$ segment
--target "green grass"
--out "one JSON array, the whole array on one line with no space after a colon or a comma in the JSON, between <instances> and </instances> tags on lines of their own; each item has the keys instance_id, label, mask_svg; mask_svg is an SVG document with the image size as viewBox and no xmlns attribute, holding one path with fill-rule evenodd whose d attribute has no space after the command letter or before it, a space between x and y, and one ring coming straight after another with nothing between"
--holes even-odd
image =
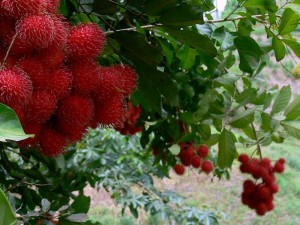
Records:
<instances>
[{"instance_id":1,"label":"green grass","mask_svg":"<svg viewBox=\"0 0 300 225\"><path fill-rule=\"evenodd\" d=\"M190 171L188 174L182 177L172 175L170 180L161 181L156 179L155 184L162 189L170 189L175 190L187 197L186 203L191 206L202 207L205 205L212 209L218 209L226 213L231 217L228 220L224 219L219 222L223 225L300 225L300 181L299 177L300 171L300 158L299 143L292 139L288 139L283 145L273 144L269 147L263 147L263 155L269 157L273 160L283 157L287 159L286 169L283 174L277 175L278 183L280 187L279 193L275 195L275 202L276 208L265 216L261 217L257 216L254 211L241 204L240 199L241 188L243 181L249 177L240 173L238 169L238 163L235 163L231 174L231 181L214 179L211 183L211 176L202 175L196 175ZM121 217L117 210L109 210L106 208L97 208L91 210L89 214L93 218L105 224L116 225L137 224L142 225L152 225L169 224L160 220L159 217L155 217L144 215L136 222L132 217ZM239 152L245 152L245 149L239 149ZM124 222L126 218L129 222ZM248 153L253 152L248 150Z\"/></svg>"}]
</instances>

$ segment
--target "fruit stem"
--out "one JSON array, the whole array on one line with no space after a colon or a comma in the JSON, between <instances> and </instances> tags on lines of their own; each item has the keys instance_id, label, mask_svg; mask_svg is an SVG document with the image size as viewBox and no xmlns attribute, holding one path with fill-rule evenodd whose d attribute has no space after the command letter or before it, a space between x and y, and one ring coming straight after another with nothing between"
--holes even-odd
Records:
<instances>
[{"instance_id":1,"label":"fruit stem","mask_svg":"<svg viewBox=\"0 0 300 225\"><path fill-rule=\"evenodd\" d=\"M16 31L16 33L12 39L12 40L9 47L7 51L4 59L3 62L4 64L6 62L12 47L14 43L16 38L17 38L18 33Z\"/></svg>"}]
</instances>

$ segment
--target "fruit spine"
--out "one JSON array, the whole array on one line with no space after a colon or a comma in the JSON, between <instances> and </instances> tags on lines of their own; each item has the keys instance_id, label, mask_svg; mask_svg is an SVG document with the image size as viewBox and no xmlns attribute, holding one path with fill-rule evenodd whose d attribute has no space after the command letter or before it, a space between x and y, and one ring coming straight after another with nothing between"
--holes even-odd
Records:
<instances>
[{"instance_id":1,"label":"fruit spine","mask_svg":"<svg viewBox=\"0 0 300 225\"><path fill-rule=\"evenodd\" d=\"M81 139L89 126L120 126L123 122L126 115L126 109L127 105L125 99L135 90L137 77L135 71L128 66L118 65L110 67L101 67L97 64L96 59L105 46L105 33L95 23L83 23L71 27L58 12L59 0L1 0L0 8L0 102L9 106L15 110L26 132L35 134L35 138L19 142L19 146L23 148L35 147L43 154L50 157L56 157L63 153L66 146Z\"/></svg>"}]
</instances>

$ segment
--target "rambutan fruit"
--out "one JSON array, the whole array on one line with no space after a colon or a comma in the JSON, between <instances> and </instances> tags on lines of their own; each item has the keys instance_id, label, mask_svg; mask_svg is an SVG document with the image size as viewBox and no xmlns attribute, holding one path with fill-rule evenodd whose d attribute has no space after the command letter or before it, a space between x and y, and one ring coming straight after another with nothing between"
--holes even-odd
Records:
<instances>
[{"instance_id":1,"label":"rambutan fruit","mask_svg":"<svg viewBox=\"0 0 300 225\"><path fill-rule=\"evenodd\" d=\"M271 166L271 160L268 158L264 158L260 160L259 164L263 167L264 167L269 170Z\"/></svg>"},{"instance_id":2,"label":"rambutan fruit","mask_svg":"<svg viewBox=\"0 0 300 225\"><path fill-rule=\"evenodd\" d=\"M185 172L185 167L181 164L176 164L173 169L174 169L175 173L178 175L183 175Z\"/></svg>"},{"instance_id":3,"label":"rambutan fruit","mask_svg":"<svg viewBox=\"0 0 300 225\"><path fill-rule=\"evenodd\" d=\"M206 158L208 156L209 150L207 146L205 145L201 145L197 150L197 154L202 158Z\"/></svg>"},{"instance_id":4,"label":"rambutan fruit","mask_svg":"<svg viewBox=\"0 0 300 225\"><path fill-rule=\"evenodd\" d=\"M20 122L22 125L25 124L26 120L27 117L26 116L25 111L22 106L21 108L18 104L17 106L13 106L12 108L15 112L18 117Z\"/></svg>"},{"instance_id":5,"label":"rambutan fruit","mask_svg":"<svg viewBox=\"0 0 300 225\"><path fill-rule=\"evenodd\" d=\"M57 99L55 97L45 90L38 90L33 92L31 100L27 106L26 108L28 115L28 120L38 123L43 123L47 121L51 116L54 112L56 108Z\"/></svg>"},{"instance_id":6,"label":"rambutan fruit","mask_svg":"<svg viewBox=\"0 0 300 225\"><path fill-rule=\"evenodd\" d=\"M255 209L257 214L260 216L261 216L265 215L268 210L267 205L264 203L259 203L256 208L257 209Z\"/></svg>"},{"instance_id":7,"label":"rambutan fruit","mask_svg":"<svg viewBox=\"0 0 300 225\"><path fill-rule=\"evenodd\" d=\"M121 126L125 118L126 114L126 106L122 95L117 95L113 97L102 102L96 102L95 112L95 116L92 122L92 124L96 125L94 124L100 125L105 127L110 126Z\"/></svg>"},{"instance_id":8,"label":"rambutan fruit","mask_svg":"<svg viewBox=\"0 0 300 225\"><path fill-rule=\"evenodd\" d=\"M66 139L64 135L53 129L47 127L42 129L39 141L41 148L41 153L46 156L49 157L57 157L63 153L67 143L66 144Z\"/></svg>"},{"instance_id":9,"label":"rambutan fruit","mask_svg":"<svg viewBox=\"0 0 300 225\"><path fill-rule=\"evenodd\" d=\"M213 169L213 163L212 165L211 161L205 160L207 161L203 161L201 165L201 167L202 171L206 173L210 173Z\"/></svg>"},{"instance_id":10,"label":"rambutan fruit","mask_svg":"<svg viewBox=\"0 0 300 225\"><path fill-rule=\"evenodd\" d=\"M47 48L52 42L56 32L55 24L53 20L50 16L46 15L33 15L20 20L17 24L16 28L20 39L25 40L26 45L31 47L35 49L38 49Z\"/></svg>"},{"instance_id":11,"label":"rambutan fruit","mask_svg":"<svg viewBox=\"0 0 300 225\"><path fill-rule=\"evenodd\" d=\"M25 40L21 38L15 32L7 36L6 37L4 41L4 45L6 52L10 47L10 55L14 55L22 57L23 56L27 54L31 54L33 50L32 47L27 44L26 40Z\"/></svg>"},{"instance_id":12,"label":"rambutan fruit","mask_svg":"<svg viewBox=\"0 0 300 225\"><path fill-rule=\"evenodd\" d=\"M120 83L119 87L123 94L125 95L129 95L133 92L137 85L137 75L134 69L128 65L116 65L112 67L114 71L119 75L117 76Z\"/></svg>"},{"instance_id":13,"label":"rambutan fruit","mask_svg":"<svg viewBox=\"0 0 300 225\"><path fill-rule=\"evenodd\" d=\"M0 71L0 101L5 104L11 107L20 106L22 106L26 104L30 101L32 94L32 84L28 76L22 71L18 69L4 69Z\"/></svg>"},{"instance_id":14,"label":"rambutan fruit","mask_svg":"<svg viewBox=\"0 0 300 225\"><path fill-rule=\"evenodd\" d=\"M15 18L18 18L30 15L34 15L39 13L42 8L43 4L43 0L2 0L0 7L3 9L11 16Z\"/></svg>"},{"instance_id":15,"label":"rambutan fruit","mask_svg":"<svg viewBox=\"0 0 300 225\"><path fill-rule=\"evenodd\" d=\"M63 17L56 17L52 16L51 18L54 24L55 30L53 37L53 40L50 46L51 47L59 49L63 49L66 47L67 39L69 31L67 22L65 22L65 18Z\"/></svg>"},{"instance_id":16,"label":"rambutan fruit","mask_svg":"<svg viewBox=\"0 0 300 225\"><path fill-rule=\"evenodd\" d=\"M70 66L72 72L73 78L73 83L74 93L77 93L83 95L87 95L89 94L96 89L97 86L96 86L99 81L100 66L95 62L90 60L88 61L83 61L75 63Z\"/></svg>"},{"instance_id":17,"label":"rambutan fruit","mask_svg":"<svg viewBox=\"0 0 300 225\"><path fill-rule=\"evenodd\" d=\"M191 160L191 165L195 168L199 168L201 165L201 157L199 156L194 156Z\"/></svg>"},{"instance_id":18,"label":"rambutan fruit","mask_svg":"<svg viewBox=\"0 0 300 225\"><path fill-rule=\"evenodd\" d=\"M274 166L273 168L274 172L281 173L283 173L285 168L284 164L283 164L279 161L277 161Z\"/></svg>"},{"instance_id":19,"label":"rambutan fruit","mask_svg":"<svg viewBox=\"0 0 300 225\"><path fill-rule=\"evenodd\" d=\"M280 190L279 189L278 185L274 182L272 184L268 185L268 187L271 192L272 193L276 193Z\"/></svg>"},{"instance_id":20,"label":"rambutan fruit","mask_svg":"<svg viewBox=\"0 0 300 225\"><path fill-rule=\"evenodd\" d=\"M97 57L99 55L105 44L105 35L104 33L97 24L91 23L88 23L84 24L79 24L75 26L72 27L69 34L67 44L67 54L68 54L70 58L74 59L83 58L88 58L93 59Z\"/></svg>"},{"instance_id":21,"label":"rambutan fruit","mask_svg":"<svg viewBox=\"0 0 300 225\"><path fill-rule=\"evenodd\" d=\"M92 100L90 98L81 96L74 95L70 95L62 100L59 105L57 111L57 115L59 120L62 121L71 127L74 126L78 127L87 125L93 117L94 113L94 104Z\"/></svg>"},{"instance_id":22,"label":"rambutan fruit","mask_svg":"<svg viewBox=\"0 0 300 225\"><path fill-rule=\"evenodd\" d=\"M259 185L256 191L255 196L257 198L261 200L264 200L269 198L271 194L270 189L264 185Z\"/></svg>"},{"instance_id":23,"label":"rambutan fruit","mask_svg":"<svg viewBox=\"0 0 300 225\"><path fill-rule=\"evenodd\" d=\"M6 38L8 36L15 32L15 21L9 17L0 14L0 31L1 29L0 36L0 40L4 41Z\"/></svg>"},{"instance_id":24,"label":"rambutan fruit","mask_svg":"<svg viewBox=\"0 0 300 225\"><path fill-rule=\"evenodd\" d=\"M41 62L44 67L51 70L60 67L64 62L64 54L63 49L61 49L54 47L49 47L47 48L42 50L36 53L35 57Z\"/></svg>"},{"instance_id":25,"label":"rambutan fruit","mask_svg":"<svg viewBox=\"0 0 300 225\"><path fill-rule=\"evenodd\" d=\"M49 76L48 83L46 88L48 91L48 92L52 94L59 100L65 97L70 93L72 86L72 75L70 71L64 68L60 68L52 72L53 73Z\"/></svg>"},{"instance_id":26,"label":"rambutan fruit","mask_svg":"<svg viewBox=\"0 0 300 225\"><path fill-rule=\"evenodd\" d=\"M40 136L40 133L42 128L42 124L34 123L27 123L23 125L23 128L26 134L32 134L36 135L32 138L29 138L22 141L18 142L18 146L22 148L27 148L31 146L32 147L36 146L38 144Z\"/></svg>"},{"instance_id":27,"label":"rambutan fruit","mask_svg":"<svg viewBox=\"0 0 300 225\"><path fill-rule=\"evenodd\" d=\"M243 184L243 189L245 194L249 195L253 193L254 192L256 188L256 184L251 180L245 180Z\"/></svg>"},{"instance_id":28,"label":"rambutan fruit","mask_svg":"<svg viewBox=\"0 0 300 225\"><path fill-rule=\"evenodd\" d=\"M45 4L45 6L44 6L46 11L50 13L58 13L59 9L60 0L44 0Z\"/></svg>"},{"instance_id":29,"label":"rambutan fruit","mask_svg":"<svg viewBox=\"0 0 300 225\"><path fill-rule=\"evenodd\" d=\"M250 159L248 155L246 154L240 154L238 157L238 161L242 163L247 163L249 160Z\"/></svg>"},{"instance_id":30,"label":"rambutan fruit","mask_svg":"<svg viewBox=\"0 0 300 225\"><path fill-rule=\"evenodd\" d=\"M49 81L49 76L48 72L43 66L40 62L39 60L31 58L23 58L18 62L18 66L29 76L32 82L33 86L33 88L37 90L40 89L44 89Z\"/></svg>"},{"instance_id":31,"label":"rambutan fruit","mask_svg":"<svg viewBox=\"0 0 300 225\"><path fill-rule=\"evenodd\" d=\"M284 158L280 158L278 161L279 163L284 164L286 163L286 160Z\"/></svg>"}]
</instances>

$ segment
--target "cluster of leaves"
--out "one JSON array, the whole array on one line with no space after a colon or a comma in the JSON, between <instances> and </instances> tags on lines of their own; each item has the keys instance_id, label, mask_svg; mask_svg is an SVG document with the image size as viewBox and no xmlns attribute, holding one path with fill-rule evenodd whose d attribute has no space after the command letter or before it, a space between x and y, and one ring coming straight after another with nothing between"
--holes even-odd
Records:
<instances>
[{"instance_id":1,"label":"cluster of leaves","mask_svg":"<svg viewBox=\"0 0 300 225\"><path fill-rule=\"evenodd\" d=\"M270 88L262 84L262 71L270 55L275 54L277 62L282 60L291 48L296 56L300 56L300 45L291 33L297 28L300 19L299 14L290 7L288 3L299 5L299 1L288 1L281 5L277 5L276 1L240 0L236 2L234 10L222 20L213 20L209 12L214 9L213 1L170 0L168 1L138 0L116 1L106 0L101 1L66 1L61 5L65 15L75 22L91 20L100 24L108 35L108 43L103 55L99 60L101 64L110 64L120 61L131 64L139 73L139 87L132 97L132 101L142 107L141 121L146 122L141 141L143 147L156 145L165 147L168 157L168 164L173 165L177 162L173 154L179 153L169 150L180 142L190 141L196 144L206 143L209 147L217 144L218 154L217 165L222 169L230 168L237 155L235 144L241 141L246 147L269 144L273 141L281 143L289 135L300 138L300 129L298 120L299 98L290 103L292 95L290 87L282 87L279 91L277 86ZM264 26L267 40L263 44L256 41L253 32L256 26ZM183 136L180 128L180 121L187 127ZM235 23L233 27L225 27L229 23ZM232 69L237 63L240 70ZM260 154L260 146L256 149ZM154 139L150 138L154 133Z\"/></svg>"}]
</instances>

